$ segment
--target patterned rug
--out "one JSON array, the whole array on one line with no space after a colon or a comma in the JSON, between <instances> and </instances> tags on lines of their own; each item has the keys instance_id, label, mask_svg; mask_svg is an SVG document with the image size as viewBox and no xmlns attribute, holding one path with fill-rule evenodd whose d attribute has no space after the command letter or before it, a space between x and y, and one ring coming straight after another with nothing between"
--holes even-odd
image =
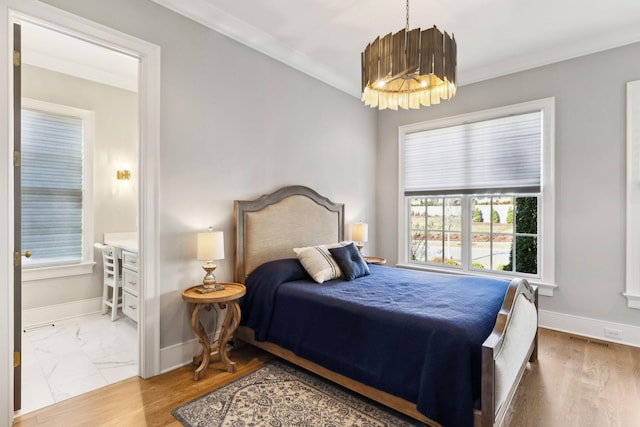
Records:
<instances>
[{"instance_id":1,"label":"patterned rug","mask_svg":"<svg viewBox=\"0 0 640 427\"><path fill-rule=\"evenodd\" d=\"M267 363L257 370L239 379L179 407L173 410L172 414L186 427L256 427L260 426L279 427L340 427L344 426L389 427L421 426L424 425L380 406L343 388L279 360Z\"/></svg>"}]
</instances>

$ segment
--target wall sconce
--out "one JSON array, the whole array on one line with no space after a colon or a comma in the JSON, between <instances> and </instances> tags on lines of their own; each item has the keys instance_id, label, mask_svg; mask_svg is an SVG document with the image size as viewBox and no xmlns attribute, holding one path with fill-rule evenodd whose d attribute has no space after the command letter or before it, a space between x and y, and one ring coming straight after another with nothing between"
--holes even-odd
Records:
<instances>
[{"instance_id":1,"label":"wall sconce","mask_svg":"<svg viewBox=\"0 0 640 427\"><path fill-rule=\"evenodd\" d=\"M207 232L202 232L197 234L197 260L206 261L202 268L207 272L203 279L202 288L197 288L203 292L209 292L223 290L225 287L217 283L213 271L218 267L212 261L224 259L224 240L222 231L214 231L210 226Z\"/></svg>"},{"instance_id":2,"label":"wall sconce","mask_svg":"<svg viewBox=\"0 0 640 427\"><path fill-rule=\"evenodd\" d=\"M117 170L117 179L120 180L130 180L131 176L131 174L129 170Z\"/></svg>"},{"instance_id":3,"label":"wall sconce","mask_svg":"<svg viewBox=\"0 0 640 427\"><path fill-rule=\"evenodd\" d=\"M362 250L364 246L363 243L368 242L368 224L360 222L361 223L356 223L352 225L352 239L355 243L356 246L358 250L362 255Z\"/></svg>"}]
</instances>

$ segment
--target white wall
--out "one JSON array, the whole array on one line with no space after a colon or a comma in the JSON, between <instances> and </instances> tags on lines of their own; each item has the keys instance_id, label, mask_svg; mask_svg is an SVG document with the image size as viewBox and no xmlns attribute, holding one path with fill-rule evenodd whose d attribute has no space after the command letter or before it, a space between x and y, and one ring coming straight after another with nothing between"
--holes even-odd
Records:
<instances>
[{"instance_id":1,"label":"white wall","mask_svg":"<svg viewBox=\"0 0 640 427\"><path fill-rule=\"evenodd\" d=\"M556 98L556 171L556 282L559 286L553 297L540 296L540 307L543 311L640 327L640 312L627 308L623 293L625 285L625 150L626 145L625 108L626 81L640 79L640 43L490 80L461 87L453 100L426 109L398 112L384 111L378 117L377 172L376 183L377 195L376 206L379 255L386 257L392 263L397 261L398 126L549 97Z\"/></svg>"},{"instance_id":2,"label":"white wall","mask_svg":"<svg viewBox=\"0 0 640 427\"><path fill-rule=\"evenodd\" d=\"M224 282L232 279L232 256L233 200L251 199L285 185L296 184L306 185L336 201L346 203L346 222L375 222L375 113L362 105L360 101L204 27L146 0L89 0L80 2L71 0L46 0L52 5L160 46L162 59L160 176L159 183L160 213L160 324L162 349L194 338L189 325L187 305L181 299L181 290L201 280L203 272L195 256L195 234L210 225L225 232L226 260L217 263L216 277ZM372 235L368 248L376 248Z\"/></svg>"},{"instance_id":3,"label":"white wall","mask_svg":"<svg viewBox=\"0 0 640 427\"><path fill-rule=\"evenodd\" d=\"M137 117L138 102L136 93L24 64L22 68L22 93L23 97L94 111L93 180L93 205L94 209L93 226L93 241L101 242L104 232L137 231L138 198L137 193L138 124ZM23 282L23 308L28 309L94 298L102 295L102 261L97 250L95 254L97 264L92 275L84 275L61 278ZM116 181L116 170L127 164L132 173L132 180L128 182Z\"/></svg>"}]
</instances>

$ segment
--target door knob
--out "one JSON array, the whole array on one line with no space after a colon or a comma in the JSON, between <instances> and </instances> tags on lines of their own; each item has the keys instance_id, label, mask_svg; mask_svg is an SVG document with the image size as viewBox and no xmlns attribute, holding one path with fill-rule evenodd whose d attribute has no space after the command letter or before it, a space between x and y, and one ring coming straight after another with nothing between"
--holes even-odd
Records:
<instances>
[{"instance_id":1,"label":"door knob","mask_svg":"<svg viewBox=\"0 0 640 427\"><path fill-rule=\"evenodd\" d=\"M26 250L25 252L21 254L20 252L14 252L14 257L13 262L14 260L14 266L17 267L20 265L21 257L21 256L25 256L26 258L30 258L32 254L30 250Z\"/></svg>"}]
</instances>

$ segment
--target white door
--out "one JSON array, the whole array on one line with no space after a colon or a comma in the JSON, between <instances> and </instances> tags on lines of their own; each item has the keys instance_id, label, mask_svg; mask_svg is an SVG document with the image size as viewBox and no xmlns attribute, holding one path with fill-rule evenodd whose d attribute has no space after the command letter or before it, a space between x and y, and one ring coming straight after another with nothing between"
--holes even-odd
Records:
<instances>
[{"instance_id":1,"label":"white door","mask_svg":"<svg viewBox=\"0 0 640 427\"><path fill-rule=\"evenodd\" d=\"M21 406L21 371L22 327L21 320L22 290L21 261L22 257L21 246L21 185L20 162L21 138L21 29L20 25L13 23L13 37L14 41L13 52L13 113L14 121L13 125L14 131L14 245L14 308L14 363L14 410L19 410Z\"/></svg>"}]
</instances>

